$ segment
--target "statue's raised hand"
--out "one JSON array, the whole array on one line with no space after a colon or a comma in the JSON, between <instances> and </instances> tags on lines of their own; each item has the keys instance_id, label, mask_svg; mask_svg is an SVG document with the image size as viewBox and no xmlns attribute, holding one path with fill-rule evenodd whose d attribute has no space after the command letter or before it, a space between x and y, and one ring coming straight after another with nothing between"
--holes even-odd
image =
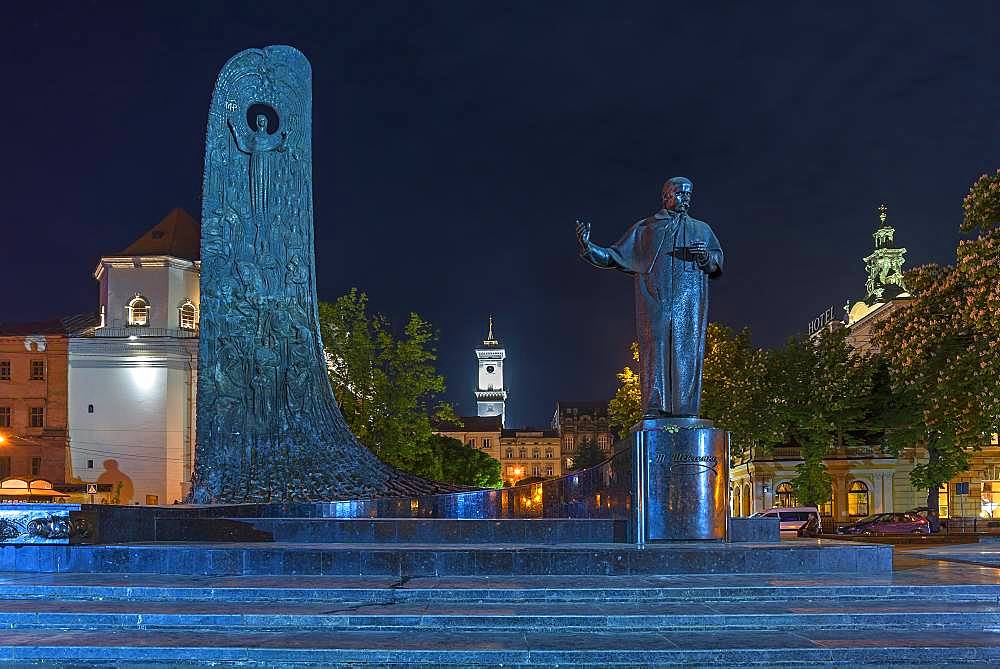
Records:
<instances>
[{"instance_id":1,"label":"statue's raised hand","mask_svg":"<svg viewBox=\"0 0 1000 669\"><path fill-rule=\"evenodd\" d=\"M578 220L576 222L576 233L578 240L578 242L583 250L587 251L590 245L591 225L589 222Z\"/></svg>"}]
</instances>

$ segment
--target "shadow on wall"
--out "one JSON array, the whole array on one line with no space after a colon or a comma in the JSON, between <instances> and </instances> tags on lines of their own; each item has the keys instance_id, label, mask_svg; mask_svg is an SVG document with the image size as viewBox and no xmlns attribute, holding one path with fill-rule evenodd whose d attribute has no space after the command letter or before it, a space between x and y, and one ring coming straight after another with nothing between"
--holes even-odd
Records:
<instances>
[{"instance_id":1,"label":"shadow on wall","mask_svg":"<svg viewBox=\"0 0 1000 669\"><path fill-rule=\"evenodd\" d=\"M110 484L112 491L105 499L107 503L116 504L131 504L134 493L134 488L132 480L124 473L119 469L117 461L113 459L108 459L102 463L104 470L98 477L96 482L99 484Z\"/></svg>"}]
</instances>

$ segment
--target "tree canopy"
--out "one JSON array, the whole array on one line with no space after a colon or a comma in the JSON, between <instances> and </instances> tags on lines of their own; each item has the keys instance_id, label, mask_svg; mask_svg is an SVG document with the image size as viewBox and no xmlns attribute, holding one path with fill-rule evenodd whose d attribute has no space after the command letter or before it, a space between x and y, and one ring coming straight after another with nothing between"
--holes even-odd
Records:
<instances>
[{"instance_id":1,"label":"tree canopy","mask_svg":"<svg viewBox=\"0 0 1000 669\"><path fill-rule=\"evenodd\" d=\"M389 321L381 314L369 314L367 294L354 289L333 303L321 302L319 307L321 332L326 346L331 384L347 424L362 443L384 461L402 470L425 478L459 484L478 485L477 481L488 481L484 485L496 483L499 478L499 462L463 445L460 451L434 434L432 424L439 421L455 423L458 419L452 407L441 400L446 381L435 369L437 336L431 325L413 312L397 337Z\"/></svg>"},{"instance_id":2,"label":"tree canopy","mask_svg":"<svg viewBox=\"0 0 1000 669\"><path fill-rule=\"evenodd\" d=\"M928 506L936 509L938 487L968 468L970 453L981 448L1000 425L1000 391L996 380L1000 377L1000 197L1000 169L996 175L984 175L974 183L964 201L961 231L978 235L973 239L960 241L954 266L923 265L908 272L906 280L914 298L877 326L875 339L888 368L889 384L897 405L907 408L911 420L887 432L887 443L896 450L906 443L922 443L928 450L929 460L916 466L911 477L914 485L929 489Z\"/></svg>"},{"instance_id":3,"label":"tree canopy","mask_svg":"<svg viewBox=\"0 0 1000 669\"><path fill-rule=\"evenodd\" d=\"M591 467L599 464L609 457L591 438L582 442L579 446L576 457L573 460L573 470Z\"/></svg>"}]
</instances>

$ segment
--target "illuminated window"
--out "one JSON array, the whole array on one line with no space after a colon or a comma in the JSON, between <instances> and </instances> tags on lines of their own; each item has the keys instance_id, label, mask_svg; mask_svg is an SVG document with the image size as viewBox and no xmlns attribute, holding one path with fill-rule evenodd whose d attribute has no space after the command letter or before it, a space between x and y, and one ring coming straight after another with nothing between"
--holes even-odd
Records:
<instances>
[{"instance_id":1,"label":"illuminated window","mask_svg":"<svg viewBox=\"0 0 1000 669\"><path fill-rule=\"evenodd\" d=\"M571 453L575 450L575 442L574 435L570 434L564 436L563 441L563 445L566 452Z\"/></svg>"},{"instance_id":2,"label":"illuminated window","mask_svg":"<svg viewBox=\"0 0 1000 669\"><path fill-rule=\"evenodd\" d=\"M545 453L545 457L549 459L553 458L553 449L551 448L546 448Z\"/></svg>"},{"instance_id":3,"label":"illuminated window","mask_svg":"<svg viewBox=\"0 0 1000 669\"><path fill-rule=\"evenodd\" d=\"M774 506L781 507L794 507L799 505L794 494L793 488L789 482L782 482L777 485L775 489L775 501Z\"/></svg>"},{"instance_id":4,"label":"illuminated window","mask_svg":"<svg viewBox=\"0 0 1000 669\"><path fill-rule=\"evenodd\" d=\"M939 518L949 518L949 506L948 483L942 483L939 488L938 501L939 511L938 509Z\"/></svg>"},{"instance_id":5,"label":"illuminated window","mask_svg":"<svg viewBox=\"0 0 1000 669\"><path fill-rule=\"evenodd\" d=\"M45 380L45 360L30 360L30 380Z\"/></svg>"},{"instance_id":6,"label":"illuminated window","mask_svg":"<svg viewBox=\"0 0 1000 669\"><path fill-rule=\"evenodd\" d=\"M982 482L981 495L981 507L980 516L986 518L1000 518L1000 480L985 480Z\"/></svg>"},{"instance_id":7,"label":"illuminated window","mask_svg":"<svg viewBox=\"0 0 1000 669\"><path fill-rule=\"evenodd\" d=\"M0 407L0 427L10 427L11 421L11 407Z\"/></svg>"},{"instance_id":8,"label":"illuminated window","mask_svg":"<svg viewBox=\"0 0 1000 669\"><path fill-rule=\"evenodd\" d=\"M547 466L546 469L546 476L550 477L553 476L553 467L551 466Z\"/></svg>"},{"instance_id":9,"label":"illuminated window","mask_svg":"<svg viewBox=\"0 0 1000 669\"><path fill-rule=\"evenodd\" d=\"M537 466L533 466L532 473L532 475L536 477L540 476L540 467L536 465Z\"/></svg>"},{"instance_id":10,"label":"illuminated window","mask_svg":"<svg viewBox=\"0 0 1000 669\"><path fill-rule=\"evenodd\" d=\"M861 517L870 515L870 494L867 484L861 481L855 481L850 484L848 491L848 516Z\"/></svg>"},{"instance_id":11,"label":"illuminated window","mask_svg":"<svg viewBox=\"0 0 1000 669\"><path fill-rule=\"evenodd\" d=\"M831 494L831 498L819 506L819 511L821 516L834 516L834 508L833 497Z\"/></svg>"},{"instance_id":12,"label":"illuminated window","mask_svg":"<svg viewBox=\"0 0 1000 669\"><path fill-rule=\"evenodd\" d=\"M752 514L752 497L750 484L748 482L744 485L742 498L743 508L743 516L748 517Z\"/></svg>"},{"instance_id":13,"label":"illuminated window","mask_svg":"<svg viewBox=\"0 0 1000 669\"><path fill-rule=\"evenodd\" d=\"M39 428L44 427L44 407L31 407L29 417L29 426L33 428Z\"/></svg>"},{"instance_id":14,"label":"illuminated window","mask_svg":"<svg viewBox=\"0 0 1000 669\"><path fill-rule=\"evenodd\" d=\"M482 449L486 449L490 448L490 439L488 438L483 438L482 441Z\"/></svg>"},{"instance_id":15,"label":"illuminated window","mask_svg":"<svg viewBox=\"0 0 1000 669\"><path fill-rule=\"evenodd\" d=\"M11 362L8 360L0 360L0 380L9 381L11 378Z\"/></svg>"},{"instance_id":16,"label":"illuminated window","mask_svg":"<svg viewBox=\"0 0 1000 669\"><path fill-rule=\"evenodd\" d=\"M734 517L740 517L742 507L741 500L741 493L742 487L738 485L732 490L731 505L731 515Z\"/></svg>"},{"instance_id":17,"label":"illuminated window","mask_svg":"<svg viewBox=\"0 0 1000 669\"><path fill-rule=\"evenodd\" d=\"M154 505L158 504L158 495L145 495L145 503L148 505Z\"/></svg>"},{"instance_id":18,"label":"illuminated window","mask_svg":"<svg viewBox=\"0 0 1000 669\"><path fill-rule=\"evenodd\" d=\"M506 458L511 459L515 456L514 455L513 448L507 448L506 451Z\"/></svg>"},{"instance_id":19,"label":"illuminated window","mask_svg":"<svg viewBox=\"0 0 1000 669\"><path fill-rule=\"evenodd\" d=\"M147 326L149 322L149 303L147 299L140 295L136 295L129 303L127 309L127 324L130 326Z\"/></svg>"},{"instance_id":20,"label":"illuminated window","mask_svg":"<svg viewBox=\"0 0 1000 669\"><path fill-rule=\"evenodd\" d=\"M608 451L610 444L610 437L607 433L602 433L598 435L598 445L602 451Z\"/></svg>"},{"instance_id":21,"label":"illuminated window","mask_svg":"<svg viewBox=\"0 0 1000 669\"><path fill-rule=\"evenodd\" d=\"M195 330L197 325L197 319L196 308L190 301L186 301L179 309L179 327L182 329Z\"/></svg>"}]
</instances>

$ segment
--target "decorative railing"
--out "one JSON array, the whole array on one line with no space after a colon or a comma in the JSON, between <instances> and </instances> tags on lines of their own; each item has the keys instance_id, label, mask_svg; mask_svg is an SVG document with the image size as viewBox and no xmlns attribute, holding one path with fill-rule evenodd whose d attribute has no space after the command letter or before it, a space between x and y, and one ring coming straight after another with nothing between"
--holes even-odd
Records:
<instances>
[{"instance_id":1,"label":"decorative railing","mask_svg":"<svg viewBox=\"0 0 1000 669\"><path fill-rule=\"evenodd\" d=\"M192 330L177 328L156 328L141 326L135 326L131 327L125 326L107 326L93 330L92 336L97 337L112 337L125 338L133 336L140 338L149 337L197 338L200 335L198 329Z\"/></svg>"}]
</instances>

